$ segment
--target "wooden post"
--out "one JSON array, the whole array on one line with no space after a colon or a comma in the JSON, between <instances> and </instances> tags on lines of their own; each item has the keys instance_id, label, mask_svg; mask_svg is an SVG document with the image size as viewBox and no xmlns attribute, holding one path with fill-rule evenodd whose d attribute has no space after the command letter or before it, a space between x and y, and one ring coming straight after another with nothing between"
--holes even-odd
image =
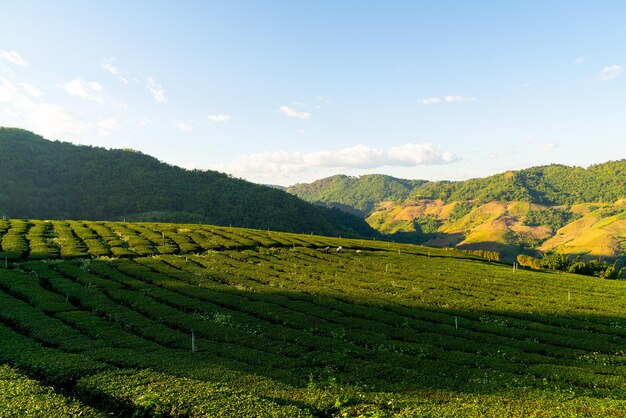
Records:
<instances>
[{"instance_id":1,"label":"wooden post","mask_svg":"<svg viewBox=\"0 0 626 418\"><path fill-rule=\"evenodd\" d=\"M388 264L386 264L385 272L388 273Z\"/></svg>"},{"instance_id":2,"label":"wooden post","mask_svg":"<svg viewBox=\"0 0 626 418\"><path fill-rule=\"evenodd\" d=\"M193 330L191 332L191 348L192 352L195 352L195 334Z\"/></svg>"},{"instance_id":3,"label":"wooden post","mask_svg":"<svg viewBox=\"0 0 626 418\"><path fill-rule=\"evenodd\" d=\"M69 302L69 295L70 294L66 293L66 298L65 299L66 303Z\"/></svg>"},{"instance_id":4,"label":"wooden post","mask_svg":"<svg viewBox=\"0 0 626 418\"><path fill-rule=\"evenodd\" d=\"M458 330L458 317L455 316L455 329Z\"/></svg>"},{"instance_id":5,"label":"wooden post","mask_svg":"<svg viewBox=\"0 0 626 418\"><path fill-rule=\"evenodd\" d=\"M568 302L572 301L571 300L571 293L569 288L568 290Z\"/></svg>"}]
</instances>

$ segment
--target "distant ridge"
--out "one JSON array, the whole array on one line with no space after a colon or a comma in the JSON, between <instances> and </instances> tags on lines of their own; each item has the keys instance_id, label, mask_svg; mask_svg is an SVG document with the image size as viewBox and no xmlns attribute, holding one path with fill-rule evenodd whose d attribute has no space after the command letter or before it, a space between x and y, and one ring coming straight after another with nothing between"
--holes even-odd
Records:
<instances>
[{"instance_id":1,"label":"distant ridge","mask_svg":"<svg viewBox=\"0 0 626 418\"><path fill-rule=\"evenodd\" d=\"M533 167L517 171L509 171L483 178L477 178L461 181L434 181L401 179L385 175L375 174L356 177L337 175L307 183L292 185L286 190L310 202L321 203L335 202L366 213L371 212L380 201L402 201L414 199L440 199L446 203L457 201L471 201L479 203L486 203L490 201L531 201L535 203L547 205L558 205L582 203L613 202L626 197L626 159L593 165L587 168L557 164Z\"/></svg>"},{"instance_id":2,"label":"distant ridge","mask_svg":"<svg viewBox=\"0 0 626 418\"><path fill-rule=\"evenodd\" d=\"M478 249L502 252L505 258L511 259L522 252L540 256L542 252L560 252L589 258L593 257L620 258L626 256L626 206L623 200L626 196L626 159L598 164L585 168L555 164L502 173L487 177L458 181L405 180L383 175L352 177L341 175L321 179L309 184L298 184L286 189L311 203L339 208L362 216L372 227L396 240L440 246L454 246L465 249Z\"/></svg>"},{"instance_id":3,"label":"distant ridge","mask_svg":"<svg viewBox=\"0 0 626 418\"><path fill-rule=\"evenodd\" d=\"M367 215L374 209L379 202L391 200L398 201L406 199L415 188L427 182L426 180L407 180L379 174L374 174L355 177L343 175L337 175L318 180L309 184L301 183L288 187L287 191L296 195L307 201L332 207L336 207L362 215Z\"/></svg>"},{"instance_id":4,"label":"distant ridge","mask_svg":"<svg viewBox=\"0 0 626 418\"><path fill-rule=\"evenodd\" d=\"M332 210L312 205L278 189L258 185L214 171L187 170L166 164L140 152L132 150L114 150L47 140L28 131L14 128L0 128L0 215L17 218L51 219L119 220L206 223L319 234L369 237L378 235L362 219L338 210Z\"/></svg>"}]
</instances>

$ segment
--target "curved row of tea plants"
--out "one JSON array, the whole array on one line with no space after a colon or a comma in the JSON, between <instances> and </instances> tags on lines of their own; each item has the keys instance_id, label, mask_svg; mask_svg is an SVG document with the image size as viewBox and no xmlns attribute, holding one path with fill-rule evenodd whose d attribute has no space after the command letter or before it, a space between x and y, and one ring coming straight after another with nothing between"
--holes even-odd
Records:
<instances>
[{"instance_id":1,"label":"curved row of tea plants","mask_svg":"<svg viewBox=\"0 0 626 418\"><path fill-rule=\"evenodd\" d=\"M5 399L23 383L32 394L0 408L0 415L35 410L39 398L43 409L56 404L60 415L281 416L422 416L624 415L626 408L626 351L626 284L565 274L518 270L459 252L399 244L198 225L64 221L9 221L0 221L0 244L9 269L0 268L0 379ZM12 377L4 384L3 371Z\"/></svg>"}]
</instances>

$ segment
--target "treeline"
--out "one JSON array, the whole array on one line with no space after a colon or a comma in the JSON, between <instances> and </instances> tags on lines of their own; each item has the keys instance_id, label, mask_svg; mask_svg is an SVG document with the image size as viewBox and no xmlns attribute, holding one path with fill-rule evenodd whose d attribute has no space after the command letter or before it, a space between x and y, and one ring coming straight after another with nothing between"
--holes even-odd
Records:
<instances>
[{"instance_id":1,"label":"treeline","mask_svg":"<svg viewBox=\"0 0 626 418\"><path fill-rule=\"evenodd\" d=\"M609 279L621 279L626 278L626 268L617 269L618 260L613 263L597 260L584 261L578 256L571 260L566 255L559 253L553 253L551 254L544 254L542 258L538 258L527 255L521 254L517 256L517 262L522 266L537 269L543 268L553 270L565 271L566 272Z\"/></svg>"},{"instance_id":2,"label":"treeline","mask_svg":"<svg viewBox=\"0 0 626 418\"><path fill-rule=\"evenodd\" d=\"M446 181L430 182L417 186L411 193L411 198L432 198L441 199L447 202L460 201L472 201L477 203L485 203L491 201L526 201L549 205L567 205L592 202L613 202L626 196L626 160L618 160L590 166L586 169L555 164L502 173L488 177L455 182Z\"/></svg>"},{"instance_id":3,"label":"treeline","mask_svg":"<svg viewBox=\"0 0 626 418\"><path fill-rule=\"evenodd\" d=\"M0 128L0 215L15 218L48 219L123 220L206 223L329 235L372 237L378 235L361 218L336 210L314 206L280 190L255 184L213 171L187 170L167 164L147 155L131 150L114 150L46 140L30 132L18 129Z\"/></svg>"},{"instance_id":4,"label":"treeline","mask_svg":"<svg viewBox=\"0 0 626 418\"><path fill-rule=\"evenodd\" d=\"M501 259L501 253L496 251L478 250L461 250L465 253L483 258L484 258L491 261L500 261Z\"/></svg>"}]
</instances>

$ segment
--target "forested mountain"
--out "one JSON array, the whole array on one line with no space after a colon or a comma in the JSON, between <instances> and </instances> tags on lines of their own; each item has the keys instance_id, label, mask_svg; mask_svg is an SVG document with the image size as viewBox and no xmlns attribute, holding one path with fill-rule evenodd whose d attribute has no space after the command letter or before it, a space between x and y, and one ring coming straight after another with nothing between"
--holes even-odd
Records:
<instances>
[{"instance_id":1,"label":"forested mountain","mask_svg":"<svg viewBox=\"0 0 626 418\"><path fill-rule=\"evenodd\" d=\"M453 201L475 200L484 203L491 201L507 201L520 200L549 205L556 205L597 202L613 202L626 196L626 159L593 165L586 169L555 164L502 173L488 177L455 182L434 182L426 183L414 189L411 194L411 198L438 198L448 202Z\"/></svg>"},{"instance_id":2,"label":"forested mountain","mask_svg":"<svg viewBox=\"0 0 626 418\"><path fill-rule=\"evenodd\" d=\"M368 215L380 201L401 201L406 199L415 188L428 182L424 180L406 180L384 175L375 174L356 177L352 177L344 175L338 175L318 180L310 184L302 183L291 186L286 190L308 201L346 210L351 209L362 215Z\"/></svg>"},{"instance_id":3,"label":"forested mountain","mask_svg":"<svg viewBox=\"0 0 626 418\"><path fill-rule=\"evenodd\" d=\"M305 202L283 191L255 184L213 171L187 170L161 162L154 158L132 150L114 150L47 140L30 132L12 128L0 128L0 216L47 219L120 220L208 223L218 225L228 225L320 234L354 236L372 236L376 234L362 219L338 210L319 207Z\"/></svg>"},{"instance_id":4,"label":"forested mountain","mask_svg":"<svg viewBox=\"0 0 626 418\"><path fill-rule=\"evenodd\" d=\"M371 213L378 203L385 201L399 201L423 199L439 199L446 203L461 201L469 201L477 203L486 203L492 201L530 201L534 203L546 205L559 205L596 202L613 202L626 196L626 160L619 160L590 166L588 169L555 164L502 173L483 178L478 178L461 181L433 181L400 179L384 175L368 175L357 177L338 175L315 181L309 184L297 184L288 188L289 192L297 195L305 200L315 203L345 205L364 213Z\"/></svg>"},{"instance_id":5,"label":"forested mountain","mask_svg":"<svg viewBox=\"0 0 626 418\"><path fill-rule=\"evenodd\" d=\"M626 159L594 165L586 169L553 164L463 181L413 181L378 175L357 177L335 176L307 184L300 184L287 189L304 199L317 204L330 204L338 208L348 207L350 211L361 214L373 228L398 240L442 246L499 251L511 258L521 252L536 254L540 251L561 252L589 257L620 258L625 252L626 246L624 220L626 216Z\"/></svg>"}]
</instances>

